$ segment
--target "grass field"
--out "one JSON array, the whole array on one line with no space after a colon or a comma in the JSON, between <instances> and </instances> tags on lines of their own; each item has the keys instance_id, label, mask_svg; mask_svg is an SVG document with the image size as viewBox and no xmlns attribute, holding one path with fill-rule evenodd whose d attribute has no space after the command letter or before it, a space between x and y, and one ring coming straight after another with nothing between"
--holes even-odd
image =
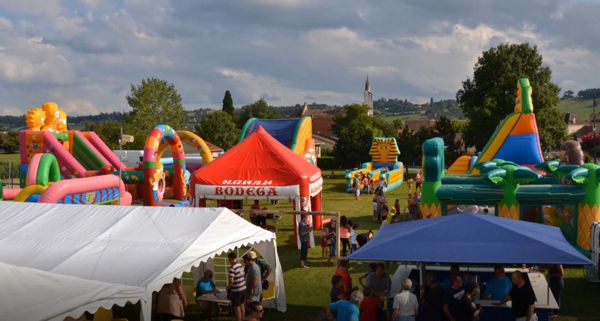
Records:
<instances>
[{"instance_id":1,"label":"grass field","mask_svg":"<svg viewBox=\"0 0 600 321\"><path fill-rule=\"evenodd\" d=\"M397 119L404 120L414 120L427 119L427 115L420 113L414 113L412 114L395 115L387 116L382 116L382 118L389 122L391 122Z\"/></svg>"},{"instance_id":2,"label":"grass field","mask_svg":"<svg viewBox=\"0 0 600 321\"><path fill-rule=\"evenodd\" d=\"M19 154L8 154L0 153L0 163L4 163L13 162L13 164L17 165L19 162Z\"/></svg>"},{"instance_id":3,"label":"grass field","mask_svg":"<svg viewBox=\"0 0 600 321\"><path fill-rule=\"evenodd\" d=\"M593 102L591 99L587 100L573 99L564 99L559 102L558 107L562 112L567 113L567 112L572 113L576 115L577 120L582 121L586 121L590 120L590 115L593 110L592 105L593 107ZM600 112L600 107L598 107L596 112Z\"/></svg>"}]
</instances>

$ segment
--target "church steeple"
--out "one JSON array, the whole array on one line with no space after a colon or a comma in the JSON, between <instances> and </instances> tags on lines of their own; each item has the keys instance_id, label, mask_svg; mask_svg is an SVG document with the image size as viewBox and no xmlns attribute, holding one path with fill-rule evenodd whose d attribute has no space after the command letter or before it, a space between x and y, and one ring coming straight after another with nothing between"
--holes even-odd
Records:
<instances>
[{"instance_id":1,"label":"church steeple","mask_svg":"<svg viewBox=\"0 0 600 321\"><path fill-rule=\"evenodd\" d=\"M373 101L369 78L367 73L367 76L365 84L364 97L363 104L367 106L368 107L368 111L367 112L368 116L373 116L374 114Z\"/></svg>"}]
</instances>

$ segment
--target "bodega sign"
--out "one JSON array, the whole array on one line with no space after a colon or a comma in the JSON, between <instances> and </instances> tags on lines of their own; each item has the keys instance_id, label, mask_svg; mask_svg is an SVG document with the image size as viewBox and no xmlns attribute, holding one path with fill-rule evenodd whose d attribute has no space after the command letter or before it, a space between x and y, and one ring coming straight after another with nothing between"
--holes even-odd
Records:
<instances>
[{"instance_id":1,"label":"bodega sign","mask_svg":"<svg viewBox=\"0 0 600 321\"><path fill-rule=\"evenodd\" d=\"M278 195L277 191L275 187L236 187L228 186L224 187L220 186L215 186L214 195L239 196L260 196L273 197Z\"/></svg>"},{"instance_id":2,"label":"bodega sign","mask_svg":"<svg viewBox=\"0 0 600 321\"><path fill-rule=\"evenodd\" d=\"M288 186L248 186L216 185L202 185L198 184L195 186L196 194L196 198L200 199L204 198L215 199L235 199L258 198L285 199L298 197L300 192L298 185Z\"/></svg>"}]
</instances>

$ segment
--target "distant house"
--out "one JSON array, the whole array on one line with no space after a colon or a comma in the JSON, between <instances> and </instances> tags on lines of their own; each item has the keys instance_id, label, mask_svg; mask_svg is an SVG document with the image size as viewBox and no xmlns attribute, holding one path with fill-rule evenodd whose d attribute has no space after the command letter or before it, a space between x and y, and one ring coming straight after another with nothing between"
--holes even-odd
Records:
<instances>
[{"instance_id":1,"label":"distant house","mask_svg":"<svg viewBox=\"0 0 600 321\"><path fill-rule=\"evenodd\" d=\"M304 104L297 116L300 117L308 116L312 118L313 136L317 156L321 156L321 152L327 150L332 150L337 142L337 138L333 132L332 127L335 114L340 111L334 107L315 109L310 109L307 103Z\"/></svg>"},{"instance_id":2,"label":"distant house","mask_svg":"<svg viewBox=\"0 0 600 321\"><path fill-rule=\"evenodd\" d=\"M212 142L205 141L214 159L215 158L217 157L224 152L224 149L211 143Z\"/></svg>"}]
</instances>

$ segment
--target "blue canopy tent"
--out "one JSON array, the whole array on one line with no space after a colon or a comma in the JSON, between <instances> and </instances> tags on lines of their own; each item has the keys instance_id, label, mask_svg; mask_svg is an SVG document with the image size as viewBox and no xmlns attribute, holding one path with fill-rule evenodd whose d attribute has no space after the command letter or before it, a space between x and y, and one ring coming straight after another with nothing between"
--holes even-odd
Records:
<instances>
[{"instance_id":1,"label":"blue canopy tent","mask_svg":"<svg viewBox=\"0 0 600 321\"><path fill-rule=\"evenodd\" d=\"M349 256L349 260L442 263L507 264L519 264L524 263L545 264L586 265L593 263L570 245L557 227L478 214L460 214L387 225L383 226L375 237L365 245Z\"/></svg>"}]
</instances>

